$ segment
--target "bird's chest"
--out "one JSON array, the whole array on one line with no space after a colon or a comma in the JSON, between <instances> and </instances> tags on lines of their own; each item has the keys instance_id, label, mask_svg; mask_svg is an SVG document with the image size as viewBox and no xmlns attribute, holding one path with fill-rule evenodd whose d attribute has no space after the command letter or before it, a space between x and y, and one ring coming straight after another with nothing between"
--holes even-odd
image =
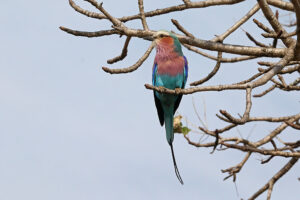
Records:
<instances>
[{"instance_id":1,"label":"bird's chest","mask_svg":"<svg viewBox=\"0 0 300 200\"><path fill-rule=\"evenodd\" d=\"M184 73L184 61L181 57L177 57L177 58L168 59L159 61L158 63L157 74L162 75L168 75L174 77L176 76Z\"/></svg>"}]
</instances>

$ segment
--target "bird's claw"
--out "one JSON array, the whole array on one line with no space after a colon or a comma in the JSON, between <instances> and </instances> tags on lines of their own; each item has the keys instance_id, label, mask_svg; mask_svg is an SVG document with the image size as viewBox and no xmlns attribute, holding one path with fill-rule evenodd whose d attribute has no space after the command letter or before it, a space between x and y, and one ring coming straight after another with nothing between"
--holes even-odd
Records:
<instances>
[{"instance_id":1,"label":"bird's claw","mask_svg":"<svg viewBox=\"0 0 300 200\"><path fill-rule=\"evenodd\" d=\"M181 90L180 88L175 88L175 94L179 94Z\"/></svg>"},{"instance_id":2,"label":"bird's claw","mask_svg":"<svg viewBox=\"0 0 300 200\"><path fill-rule=\"evenodd\" d=\"M165 88L162 86L160 86L158 87L160 91L165 91Z\"/></svg>"}]
</instances>

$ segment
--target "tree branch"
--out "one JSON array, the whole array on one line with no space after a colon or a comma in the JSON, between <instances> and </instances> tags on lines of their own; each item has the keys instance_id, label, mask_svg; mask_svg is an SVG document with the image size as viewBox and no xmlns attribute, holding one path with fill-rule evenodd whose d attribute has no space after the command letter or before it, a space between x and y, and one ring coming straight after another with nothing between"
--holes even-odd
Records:
<instances>
[{"instance_id":1,"label":"tree branch","mask_svg":"<svg viewBox=\"0 0 300 200\"><path fill-rule=\"evenodd\" d=\"M299 158L295 157L291 159L290 160L290 161L274 175L267 183L254 194L249 198L249 200L253 200L255 199L265 191L268 189L269 189L267 199L270 199L272 190L273 189L273 185L285 174L295 165Z\"/></svg>"},{"instance_id":2,"label":"tree branch","mask_svg":"<svg viewBox=\"0 0 300 200\"><path fill-rule=\"evenodd\" d=\"M127 55L129 42L130 42L131 38L132 37L128 36L125 41L122 51L122 53L118 56L114 58L107 60L108 65L109 64L112 64L119 61L124 59Z\"/></svg>"},{"instance_id":3,"label":"tree branch","mask_svg":"<svg viewBox=\"0 0 300 200\"><path fill-rule=\"evenodd\" d=\"M108 73L113 74L127 73L132 72L138 69L148 57L153 49L154 47L154 43L151 43L150 47L147 50L143 56L133 65L129 67L125 68L115 69L111 69L106 67L102 67L103 70Z\"/></svg>"}]
</instances>

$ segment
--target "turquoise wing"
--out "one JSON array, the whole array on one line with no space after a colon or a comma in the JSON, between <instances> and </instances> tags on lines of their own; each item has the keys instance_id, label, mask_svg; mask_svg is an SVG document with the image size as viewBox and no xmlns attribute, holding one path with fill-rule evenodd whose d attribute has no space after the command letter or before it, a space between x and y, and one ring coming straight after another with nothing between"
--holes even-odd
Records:
<instances>
[{"instance_id":1,"label":"turquoise wing","mask_svg":"<svg viewBox=\"0 0 300 200\"><path fill-rule=\"evenodd\" d=\"M188 77L188 62L185 56L184 57L185 64L184 69L184 84L183 88L184 88Z\"/></svg>"},{"instance_id":2,"label":"turquoise wing","mask_svg":"<svg viewBox=\"0 0 300 200\"><path fill-rule=\"evenodd\" d=\"M184 80L182 86L181 85L182 90L184 88L187 81L188 73L188 63L186 57L184 56L185 65L184 68L184 72L183 77L184 75ZM179 94L174 106L174 110L173 114L175 114L175 113L178 108L182 98L182 94Z\"/></svg>"},{"instance_id":3,"label":"turquoise wing","mask_svg":"<svg viewBox=\"0 0 300 200\"><path fill-rule=\"evenodd\" d=\"M161 126L163 126L164 122L164 114L163 109L161 103L159 99L156 95L156 91L153 92L156 108L157 108L157 112ZM152 74L152 82L153 86L157 86L156 84L157 63L154 63Z\"/></svg>"}]
</instances>

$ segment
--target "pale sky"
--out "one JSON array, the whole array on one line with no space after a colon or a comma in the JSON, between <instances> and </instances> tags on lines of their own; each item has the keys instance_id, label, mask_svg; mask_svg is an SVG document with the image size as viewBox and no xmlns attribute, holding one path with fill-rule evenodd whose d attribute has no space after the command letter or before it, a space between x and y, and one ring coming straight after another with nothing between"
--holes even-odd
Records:
<instances>
[{"instance_id":1,"label":"pale sky","mask_svg":"<svg viewBox=\"0 0 300 200\"><path fill-rule=\"evenodd\" d=\"M63 32L57 27L62 26L81 30L96 31L110 28L109 22L88 18L77 13L69 5L67 0L40 1L36 0L24 1L19 0L11 1L1 0L0 5L1 43L0 54L0 194L0 200L90 200L141 199L145 200L162 199L200 199L211 200L248 198L270 179L288 160L276 158L266 165L261 165L259 160L262 156L254 155L237 176L238 197L233 180L222 181L227 174L222 174L220 170L236 165L243 158L244 154L233 150L211 153L211 149L202 148L198 149L188 144L181 134L175 136L174 146L178 167L185 184L181 186L174 173L170 149L166 141L164 128L160 127L154 103L152 91L145 89L144 84L151 83L151 70L155 52L152 52L147 61L134 73L122 75L110 75L101 70L102 65L108 66L106 60L120 54L125 38L116 37L90 38L76 37ZM248 1L235 6L216 7L173 13L164 17L154 17L148 20L150 28L154 30L164 29L177 31L170 21L171 17L176 19L190 31L202 39L211 39L216 34L221 34L253 6L255 1ZM225 125L214 116L222 108L235 115L244 111L244 91L232 92L205 92L184 96L178 111L194 124L200 125L192 105L193 98L202 117L205 103L208 125L210 129L219 128ZM262 99L254 99L252 116L289 115L299 113L299 93L292 92L288 94L275 92ZM256 72L256 60L237 64L223 64L218 75L205 85L237 82L249 77ZM299 164L275 184L272 198L275 200L285 199L296 200L300 197ZM183 49L190 66L188 83L202 78L213 69L214 62ZM138 13L137 1L104 0L104 7L116 17ZM149 41L133 39L129 47L128 57L123 61L111 66L116 68L129 66L135 63L149 46ZM278 124L266 125L262 123L254 123L238 129L245 138L253 127L252 139L258 138L275 128ZM173 1L145 0L145 11L182 3L182 1ZM224 41L227 43L251 45L241 29ZM250 20L243 28L262 39L254 24ZM283 139L294 139L298 132L288 128ZM83 7L97 12L88 3L79 0L75 1ZM141 28L140 20L127 23L130 27ZM230 134L238 136L238 131L234 129ZM263 13L259 12L255 18L261 18ZM255 89L256 94L266 88ZM267 194L263 194L259 199L265 199ZM195 142L200 136L194 135Z\"/></svg>"}]
</instances>

